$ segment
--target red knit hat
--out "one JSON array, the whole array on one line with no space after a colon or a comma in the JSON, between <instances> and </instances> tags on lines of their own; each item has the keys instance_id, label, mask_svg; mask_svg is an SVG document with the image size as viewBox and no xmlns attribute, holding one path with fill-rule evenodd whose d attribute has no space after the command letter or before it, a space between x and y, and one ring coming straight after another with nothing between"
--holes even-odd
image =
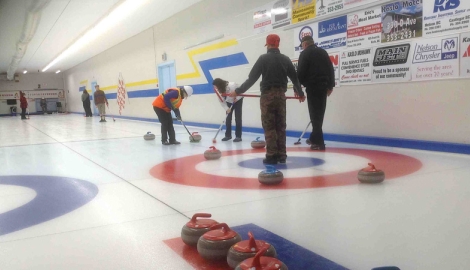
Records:
<instances>
[{"instance_id":1,"label":"red knit hat","mask_svg":"<svg viewBox=\"0 0 470 270\"><path fill-rule=\"evenodd\" d=\"M277 48L279 47L280 39L281 38L277 35L275 34L271 34L266 37L266 42L265 46L270 45L271 45Z\"/></svg>"}]
</instances>

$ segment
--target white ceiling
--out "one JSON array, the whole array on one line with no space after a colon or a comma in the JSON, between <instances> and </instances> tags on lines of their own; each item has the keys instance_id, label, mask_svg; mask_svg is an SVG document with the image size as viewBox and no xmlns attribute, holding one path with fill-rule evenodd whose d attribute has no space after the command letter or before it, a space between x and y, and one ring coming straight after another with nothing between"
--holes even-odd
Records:
<instances>
[{"instance_id":1,"label":"white ceiling","mask_svg":"<svg viewBox=\"0 0 470 270\"><path fill-rule=\"evenodd\" d=\"M25 53L15 73L21 73L25 68L29 72L37 72L41 70L70 45L110 12L117 5L123 0L51 0L47 6L42 10L40 22L34 35L28 45ZM59 69L63 71L68 69L143 31L202 0L146 0L144 4L135 12L127 17L101 36L76 53L53 66L46 72L54 72ZM0 73L6 72L16 51L16 45L21 38L28 8L35 0L0 0Z\"/></svg>"}]
</instances>

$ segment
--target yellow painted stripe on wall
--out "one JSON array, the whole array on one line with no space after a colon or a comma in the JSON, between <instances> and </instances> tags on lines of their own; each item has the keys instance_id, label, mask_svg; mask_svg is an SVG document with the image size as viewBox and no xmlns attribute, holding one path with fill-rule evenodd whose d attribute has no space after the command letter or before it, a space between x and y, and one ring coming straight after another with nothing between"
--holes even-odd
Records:
<instances>
[{"instance_id":1,"label":"yellow painted stripe on wall","mask_svg":"<svg viewBox=\"0 0 470 270\"><path fill-rule=\"evenodd\" d=\"M140 81L138 82L126 83L125 86L128 87L138 86L152 84L156 84L158 83L158 79L151 79L149 80Z\"/></svg>"},{"instance_id":2,"label":"yellow painted stripe on wall","mask_svg":"<svg viewBox=\"0 0 470 270\"><path fill-rule=\"evenodd\" d=\"M118 88L118 85L110 85L112 86L100 87L101 90L106 91L113 90Z\"/></svg>"},{"instance_id":3,"label":"yellow painted stripe on wall","mask_svg":"<svg viewBox=\"0 0 470 270\"><path fill-rule=\"evenodd\" d=\"M127 87L132 87L146 85L152 84L155 85L158 83L158 79L149 79L151 80L146 80L142 81L127 83L124 85ZM100 89L104 91L117 90L118 86L119 85L110 85L112 86L100 87Z\"/></svg>"},{"instance_id":4,"label":"yellow painted stripe on wall","mask_svg":"<svg viewBox=\"0 0 470 270\"><path fill-rule=\"evenodd\" d=\"M88 84L88 80L85 80L80 82L81 85L86 84L84 85Z\"/></svg>"},{"instance_id":5,"label":"yellow painted stripe on wall","mask_svg":"<svg viewBox=\"0 0 470 270\"><path fill-rule=\"evenodd\" d=\"M236 39L231 39L233 40L229 40L199 48L188 52L188 55L192 66L195 71L191 73L176 75L177 80L197 78L202 77L195 62L193 58L194 56L216 50L225 48L239 44ZM151 79L142 81L127 83L125 85L126 87L143 86L141 85L157 84L159 79ZM110 85L112 86L100 87L100 89L104 91L117 90L118 85ZM87 82L89 81L84 81Z\"/></svg>"},{"instance_id":6,"label":"yellow painted stripe on wall","mask_svg":"<svg viewBox=\"0 0 470 270\"><path fill-rule=\"evenodd\" d=\"M196 64L193 58L193 56L204 53L236 45L238 43L236 39L231 39L233 40L229 40L214 44L204 47L193 50L188 52L188 55L190 59L191 64L193 67L195 71L191 73L177 75L177 80L196 78L200 77L201 76L198 69Z\"/></svg>"}]
</instances>

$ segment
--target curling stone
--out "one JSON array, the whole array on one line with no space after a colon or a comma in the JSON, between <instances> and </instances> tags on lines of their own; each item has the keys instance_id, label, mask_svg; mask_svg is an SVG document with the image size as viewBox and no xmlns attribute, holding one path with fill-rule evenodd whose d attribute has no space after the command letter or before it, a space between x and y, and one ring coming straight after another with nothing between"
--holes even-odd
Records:
<instances>
[{"instance_id":1,"label":"curling stone","mask_svg":"<svg viewBox=\"0 0 470 270\"><path fill-rule=\"evenodd\" d=\"M266 170L262 171L258 174L258 179L260 183L268 185L273 185L281 183L283 180L283 173L278 170L273 166L269 165L266 165Z\"/></svg>"},{"instance_id":2,"label":"curling stone","mask_svg":"<svg viewBox=\"0 0 470 270\"><path fill-rule=\"evenodd\" d=\"M206 150L204 153L204 157L208 160L212 160L219 159L221 156L221 151L217 149L213 146L212 147L211 145L210 150Z\"/></svg>"},{"instance_id":3,"label":"curling stone","mask_svg":"<svg viewBox=\"0 0 470 270\"><path fill-rule=\"evenodd\" d=\"M150 132L146 132L148 133L144 135L144 140L153 140L155 139L155 135Z\"/></svg>"},{"instance_id":4,"label":"curling stone","mask_svg":"<svg viewBox=\"0 0 470 270\"><path fill-rule=\"evenodd\" d=\"M234 231L230 229L226 223L220 223L211 227L209 231L202 235L199 239L197 245L197 249L200 255L204 258L208 260L226 260L228 252L231 246L241 241L240 235Z\"/></svg>"},{"instance_id":5,"label":"curling stone","mask_svg":"<svg viewBox=\"0 0 470 270\"><path fill-rule=\"evenodd\" d=\"M211 217L211 214L205 213L197 213L193 215L190 221L183 226L181 233L181 237L184 243L190 246L196 246L199 239L203 234L209 231L211 226L218 224L218 222L209 218ZM196 219L198 218L208 218L206 219Z\"/></svg>"},{"instance_id":6,"label":"curling stone","mask_svg":"<svg viewBox=\"0 0 470 270\"><path fill-rule=\"evenodd\" d=\"M363 169L358 172L358 180L362 183L378 183L383 182L385 178L385 173L381 170L377 170L373 164L372 163L368 163L369 167Z\"/></svg>"},{"instance_id":7,"label":"curling stone","mask_svg":"<svg viewBox=\"0 0 470 270\"><path fill-rule=\"evenodd\" d=\"M264 241L260 240L255 240L253 234L249 231L249 240L245 240L235 244L230 249L227 256L227 262L230 267L234 268L243 261L247 259L256 256L257 252L267 246L266 252L262 254L264 256L277 258L277 254L275 248L270 244Z\"/></svg>"},{"instance_id":8,"label":"curling stone","mask_svg":"<svg viewBox=\"0 0 470 270\"><path fill-rule=\"evenodd\" d=\"M199 142L202 138L200 134L197 133L199 132L193 132L190 137L189 136L190 141Z\"/></svg>"},{"instance_id":9,"label":"curling stone","mask_svg":"<svg viewBox=\"0 0 470 270\"><path fill-rule=\"evenodd\" d=\"M240 263L235 269L236 270L250 270L254 269L259 270L288 270L287 266L281 261L277 259L272 257L262 256L268 249L269 248L265 247L261 249L260 249L253 258L249 258Z\"/></svg>"},{"instance_id":10,"label":"curling stone","mask_svg":"<svg viewBox=\"0 0 470 270\"><path fill-rule=\"evenodd\" d=\"M266 142L262 140L258 140L261 138L259 137L257 137L256 140L255 140L251 142L251 147L255 149L265 148L264 147L266 146Z\"/></svg>"}]
</instances>

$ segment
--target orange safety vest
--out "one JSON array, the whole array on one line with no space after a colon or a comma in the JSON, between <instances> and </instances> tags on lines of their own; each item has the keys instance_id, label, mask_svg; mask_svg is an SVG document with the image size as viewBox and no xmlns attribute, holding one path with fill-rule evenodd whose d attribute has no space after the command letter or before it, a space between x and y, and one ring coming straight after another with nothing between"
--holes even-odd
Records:
<instances>
[{"instance_id":1,"label":"orange safety vest","mask_svg":"<svg viewBox=\"0 0 470 270\"><path fill-rule=\"evenodd\" d=\"M166 90L155 99L152 104L155 108L156 107L160 108L170 113L171 109L167 107L164 101L164 96L169 93L170 90L178 91L178 98L174 98L170 100L171 103L173 107L177 109L181 106L182 102L181 93L179 88L170 88Z\"/></svg>"}]
</instances>

